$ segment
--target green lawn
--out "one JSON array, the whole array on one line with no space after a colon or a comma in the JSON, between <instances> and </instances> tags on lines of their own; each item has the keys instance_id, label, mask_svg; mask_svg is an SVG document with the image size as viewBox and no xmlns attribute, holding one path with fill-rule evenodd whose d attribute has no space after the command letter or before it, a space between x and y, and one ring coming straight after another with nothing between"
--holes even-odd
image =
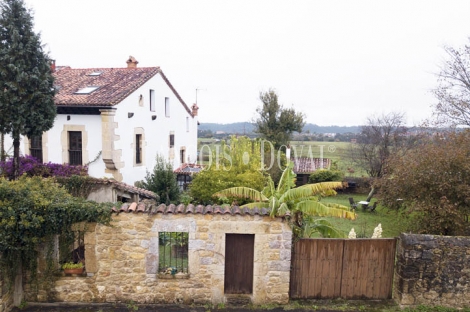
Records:
<instances>
[{"instance_id":1,"label":"green lawn","mask_svg":"<svg viewBox=\"0 0 470 312\"><path fill-rule=\"evenodd\" d=\"M383 230L382 235L383 238L397 237L402 232L406 231L407 227L407 220L403 218L400 214L383 207L379 204L375 212L364 211L360 208L357 209L357 216L356 220L350 220L330 217L324 219L328 219L336 228L348 233L353 227L358 237L371 237L376 226L380 223ZM335 196L323 198L322 202L336 203L344 205L349 207L348 197L353 197L355 201L365 200L367 196L366 194L339 194ZM372 201L373 203L376 199L374 197Z\"/></svg>"}]
</instances>

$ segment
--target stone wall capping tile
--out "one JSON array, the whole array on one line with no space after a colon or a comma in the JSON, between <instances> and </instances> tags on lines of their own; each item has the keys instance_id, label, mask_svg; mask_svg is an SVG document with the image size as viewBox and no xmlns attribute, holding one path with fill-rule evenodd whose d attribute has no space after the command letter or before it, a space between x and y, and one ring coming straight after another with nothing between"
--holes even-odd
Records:
<instances>
[{"instance_id":1,"label":"stone wall capping tile","mask_svg":"<svg viewBox=\"0 0 470 312\"><path fill-rule=\"evenodd\" d=\"M146 209L146 205L143 203L139 203L137 206L137 212L141 212L144 213Z\"/></svg>"},{"instance_id":2,"label":"stone wall capping tile","mask_svg":"<svg viewBox=\"0 0 470 312\"><path fill-rule=\"evenodd\" d=\"M179 213L183 213L185 212L185 208L184 204L180 204L176 207L176 211L174 212Z\"/></svg>"},{"instance_id":3,"label":"stone wall capping tile","mask_svg":"<svg viewBox=\"0 0 470 312\"><path fill-rule=\"evenodd\" d=\"M173 204L171 204L167 206L167 213L176 213L176 206Z\"/></svg>"},{"instance_id":4,"label":"stone wall capping tile","mask_svg":"<svg viewBox=\"0 0 470 312\"><path fill-rule=\"evenodd\" d=\"M137 213L148 213L150 216L158 213L167 214L173 213L174 214L229 214L233 216L238 215L248 215L253 216L257 215L262 216L270 216L270 209L266 208L251 208L235 206L206 205L208 206L200 205L194 206L192 203L186 206L183 204L176 205L172 204L169 205L161 204L157 206L152 203L140 202L138 203L134 202L132 203L124 203L119 209L115 207L111 208L111 213L119 214L120 212Z\"/></svg>"},{"instance_id":5,"label":"stone wall capping tile","mask_svg":"<svg viewBox=\"0 0 470 312\"><path fill-rule=\"evenodd\" d=\"M189 204L186 208L186 214L191 213L193 213L195 207L193 206L195 205Z\"/></svg>"},{"instance_id":6,"label":"stone wall capping tile","mask_svg":"<svg viewBox=\"0 0 470 312\"><path fill-rule=\"evenodd\" d=\"M162 204L161 203L158 207L156 212L159 213L165 213L166 211L166 205Z\"/></svg>"},{"instance_id":7,"label":"stone wall capping tile","mask_svg":"<svg viewBox=\"0 0 470 312\"><path fill-rule=\"evenodd\" d=\"M121 212L127 212L128 210L129 204L125 203L121 206L120 211Z\"/></svg>"},{"instance_id":8,"label":"stone wall capping tile","mask_svg":"<svg viewBox=\"0 0 470 312\"><path fill-rule=\"evenodd\" d=\"M135 211L137 207L137 203L135 202L134 202L130 204L128 210L128 212L133 212Z\"/></svg>"},{"instance_id":9,"label":"stone wall capping tile","mask_svg":"<svg viewBox=\"0 0 470 312\"><path fill-rule=\"evenodd\" d=\"M196 208L196 209L195 213L202 214L204 213L204 206L200 205L199 204Z\"/></svg>"},{"instance_id":10,"label":"stone wall capping tile","mask_svg":"<svg viewBox=\"0 0 470 312\"><path fill-rule=\"evenodd\" d=\"M151 207L148 207L149 214L152 215L157 213L158 211L158 206L152 204L152 205L149 206Z\"/></svg>"},{"instance_id":11,"label":"stone wall capping tile","mask_svg":"<svg viewBox=\"0 0 470 312\"><path fill-rule=\"evenodd\" d=\"M213 213L213 209L211 205L207 205L209 206L206 206L205 210L205 214L211 214Z\"/></svg>"}]
</instances>

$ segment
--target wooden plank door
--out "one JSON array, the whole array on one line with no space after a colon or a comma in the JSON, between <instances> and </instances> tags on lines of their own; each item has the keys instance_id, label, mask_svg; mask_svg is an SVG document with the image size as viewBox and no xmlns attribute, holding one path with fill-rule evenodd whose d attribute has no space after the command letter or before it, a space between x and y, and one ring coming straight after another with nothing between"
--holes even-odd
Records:
<instances>
[{"instance_id":1,"label":"wooden plank door","mask_svg":"<svg viewBox=\"0 0 470 312\"><path fill-rule=\"evenodd\" d=\"M251 294L253 291L253 277L254 255L254 234L226 234L225 259L225 271L224 290L225 294Z\"/></svg>"}]
</instances>

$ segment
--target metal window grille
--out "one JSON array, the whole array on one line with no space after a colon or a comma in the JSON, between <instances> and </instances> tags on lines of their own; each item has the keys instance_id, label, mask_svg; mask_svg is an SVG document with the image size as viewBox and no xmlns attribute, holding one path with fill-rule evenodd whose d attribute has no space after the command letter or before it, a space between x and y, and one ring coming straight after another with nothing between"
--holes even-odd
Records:
<instances>
[{"instance_id":1,"label":"metal window grille","mask_svg":"<svg viewBox=\"0 0 470 312\"><path fill-rule=\"evenodd\" d=\"M82 133L79 131L69 131L69 164L72 165L82 165Z\"/></svg>"},{"instance_id":2,"label":"metal window grille","mask_svg":"<svg viewBox=\"0 0 470 312\"><path fill-rule=\"evenodd\" d=\"M59 263L72 262L74 263L85 262L85 245L84 241L85 231L77 230L64 233L59 236Z\"/></svg>"},{"instance_id":3,"label":"metal window grille","mask_svg":"<svg viewBox=\"0 0 470 312\"><path fill-rule=\"evenodd\" d=\"M142 135L140 134L136 134L136 163L138 164L142 163Z\"/></svg>"},{"instance_id":4,"label":"metal window grille","mask_svg":"<svg viewBox=\"0 0 470 312\"><path fill-rule=\"evenodd\" d=\"M189 236L187 232L159 232L159 272L165 274L188 273L188 238Z\"/></svg>"},{"instance_id":5,"label":"metal window grille","mask_svg":"<svg viewBox=\"0 0 470 312\"><path fill-rule=\"evenodd\" d=\"M30 154L42 163L43 161L42 141L42 136L32 136L30 139Z\"/></svg>"}]
</instances>

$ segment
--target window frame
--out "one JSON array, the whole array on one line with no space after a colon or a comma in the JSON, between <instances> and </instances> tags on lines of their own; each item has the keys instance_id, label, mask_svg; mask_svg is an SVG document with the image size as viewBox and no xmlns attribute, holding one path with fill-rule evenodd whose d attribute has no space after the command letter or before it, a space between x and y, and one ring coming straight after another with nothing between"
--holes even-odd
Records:
<instances>
[{"instance_id":1,"label":"window frame","mask_svg":"<svg viewBox=\"0 0 470 312\"><path fill-rule=\"evenodd\" d=\"M142 164L142 134L138 133L139 134L135 134L135 143L136 141L135 148L135 163L138 164Z\"/></svg>"},{"instance_id":2,"label":"window frame","mask_svg":"<svg viewBox=\"0 0 470 312\"><path fill-rule=\"evenodd\" d=\"M169 148L174 148L175 142L175 136L172 132L169 136Z\"/></svg>"},{"instance_id":3,"label":"window frame","mask_svg":"<svg viewBox=\"0 0 470 312\"><path fill-rule=\"evenodd\" d=\"M83 164L83 138L82 131L68 131L68 147L69 165L77 165L82 166Z\"/></svg>"},{"instance_id":4,"label":"window frame","mask_svg":"<svg viewBox=\"0 0 470 312\"><path fill-rule=\"evenodd\" d=\"M170 99L169 97L165 97L165 117L170 117Z\"/></svg>"},{"instance_id":5,"label":"window frame","mask_svg":"<svg viewBox=\"0 0 470 312\"><path fill-rule=\"evenodd\" d=\"M164 275L174 275L178 273L189 274L189 232L170 232L162 231L158 233L159 258L158 269L158 273Z\"/></svg>"},{"instance_id":6,"label":"window frame","mask_svg":"<svg viewBox=\"0 0 470 312\"><path fill-rule=\"evenodd\" d=\"M42 135L38 135L40 136L31 136L29 139L30 145L29 147L30 151L29 151L31 156L35 157L37 159L42 163L43 163L43 144Z\"/></svg>"},{"instance_id":7,"label":"window frame","mask_svg":"<svg viewBox=\"0 0 470 312\"><path fill-rule=\"evenodd\" d=\"M155 107L155 90L151 89L149 91L149 104L150 108L149 106L151 112L155 112L156 108Z\"/></svg>"}]
</instances>

